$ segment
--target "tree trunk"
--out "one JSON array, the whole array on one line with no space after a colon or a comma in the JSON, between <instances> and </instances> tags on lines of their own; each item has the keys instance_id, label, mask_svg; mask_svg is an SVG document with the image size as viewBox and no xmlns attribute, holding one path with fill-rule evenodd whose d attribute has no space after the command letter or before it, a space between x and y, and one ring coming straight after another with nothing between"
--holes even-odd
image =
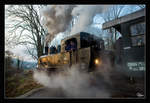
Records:
<instances>
[{"instance_id":1,"label":"tree trunk","mask_svg":"<svg viewBox=\"0 0 150 103\"><path fill-rule=\"evenodd\" d=\"M20 61L18 57L17 64L17 68L19 71L20 67Z\"/></svg>"},{"instance_id":2,"label":"tree trunk","mask_svg":"<svg viewBox=\"0 0 150 103\"><path fill-rule=\"evenodd\" d=\"M41 37L39 35L37 38L38 45L37 48L37 54L38 58L43 55L43 47L41 43Z\"/></svg>"}]
</instances>

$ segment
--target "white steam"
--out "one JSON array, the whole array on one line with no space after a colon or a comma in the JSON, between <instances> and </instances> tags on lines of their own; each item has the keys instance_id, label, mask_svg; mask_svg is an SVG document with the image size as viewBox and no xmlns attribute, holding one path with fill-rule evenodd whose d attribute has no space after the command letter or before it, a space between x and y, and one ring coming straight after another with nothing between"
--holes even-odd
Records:
<instances>
[{"instance_id":1,"label":"white steam","mask_svg":"<svg viewBox=\"0 0 150 103\"><path fill-rule=\"evenodd\" d=\"M66 31L70 25L71 21L74 18L72 17L77 17L77 22L73 26L70 34L74 34L82 31L91 24L92 24L93 20L93 17L98 13L102 13L106 11L109 7L109 5L52 5L48 6L42 10L43 18L43 24L47 27L49 34L48 38L47 36L47 42L49 39L49 41L53 39L58 33Z\"/></svg>"},{"instance_id":2,"label":"white steam","mask_svg":"<svg viewBox=\"0 0 150 103\"><path fill-rule=\"evenodd\" d=\"M51 36L50 40L57 34L61 32L64 32L68 26L72 18L72 17L71 13L74 6L72 5L53 5L49 6L43 9L42 12L42 13L44 17L44 21L43 19L44 24L47 28L50 35L51 35L50 38Z\"/></svg>"},{"instance_id":3,"label":"white steam","mask_svg":"<svg viewBox=\"0 0 150 103\"><path fill-rule=\"evenodd\" d=\"M71 33L72 34L73 34L83 31L87 27L92 24L93 20L93 18L97 13L101 13L105 12L108 8L110 6L106 5L79 5L73 9L72 14L74 16L78 16L78 19L76 23L73 27Z\"/></svg>"},{"instance_id":4,"label":"white steam","mask_svg":"<svg viewBox=\"0 0 150 103\"><path fill-rule=\"evenodd\" d=\"M79 69L78 65L77 65L67 69L63 72L61 72L59 73L54 75L50 75L50 76L45 72L40 71L42 72L35 71L34 74L34 79L38 82L47 87L52 88L61 88L63 89L65 93L64 94L68 97L78 97L76 98L85 97L91 97L104 98L108 98L110 97L110 93L108 89L106 88L106 84L110 85L109 84L111 83L108 77L109 77L109 74L105 72L108 71L109 73L109 70L107 70L107 67L99 68L98 69L95 75L94 73L93 75L85 72L81 72Z\"/></svg>"}]
</instances>

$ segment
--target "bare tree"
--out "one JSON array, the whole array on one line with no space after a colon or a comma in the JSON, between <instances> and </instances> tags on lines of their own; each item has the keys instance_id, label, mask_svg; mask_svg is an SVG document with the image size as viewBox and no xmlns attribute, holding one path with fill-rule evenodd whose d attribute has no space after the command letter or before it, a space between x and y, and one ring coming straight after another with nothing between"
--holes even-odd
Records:
<instances>
[{"instance_id":1,"label":"bare tree","mask_svg":"<svg viewBox=\"0 0 150 103\"><path fill-rule=\"evenodd\" d=\"M111 7L110 8L107 12L102 15L103 18L105 22L111 21L111 20L119 18L121 14L124 7L124 5L114 5ZM113 28L111 28L107 30L111 33L110 40L107 41L109 41L109 45L110 43L113 47L114 41L116 41L117 35L117 31Z\"/></svg>"},{"instance_id":2,"label":"bare tree","mask_svg":"<svg viewBox=\"0 0 150 103\"><path fill-rule=\"evenodd\" d=\"M39 10L43 6L27 5L13 5L6 9L7 18L11 19L11 26L9 26L9 32L12 36L13 34L11 41L14 41L13 39L15 38L15 45L25 45L27 49L29 54L35 59L38 59L42 54L44 46L44 41L46 33L47 35L46 31L40 21L41 20L41 16ZM30 46L35 49L32 49L28 46ZM37 53L34 52L36 51Z\"/></svg>"}]
</instances>

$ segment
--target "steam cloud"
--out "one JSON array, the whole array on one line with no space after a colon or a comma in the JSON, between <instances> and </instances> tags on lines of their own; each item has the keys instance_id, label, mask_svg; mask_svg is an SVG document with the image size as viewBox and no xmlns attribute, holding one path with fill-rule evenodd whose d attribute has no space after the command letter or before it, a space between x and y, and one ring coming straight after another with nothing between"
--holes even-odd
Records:
<instances>
[{"instance_id":1,"label":"steam cloud","mask_svg":"<svg viewBox=\"0 0 150 103\"><path fill-rule=\"evenodd\" d=\"M110 86L111 86L111 81L109 77L109 73L111 70L109 64L104 64L102 67L98 68L97 67L97 72L93 75L86 72L81 72L79 68L79 65L74 65L74 66L70 68L66 68L66 70L57 74L53 74L49 76L46 72L42 72L34 71L34 78L36 81L49 88L61 88L63 89L65 93L64 94L68 97L78 97L76 98L85 97L90 97L105 98L109 98L111 95L111 93L107 87Z\"/></svg>"},{"instance_id":2,"label":"steam cloud","mask_svg":"<svg viewBox=\"0 0 150 103\"><path fill-rule=\"evenodd\" d=\"M78 32L82 31L91 24L92 24L93 20L93 16L94 17L96 13L101 13L105 12L108 8L110 6L106 5L79 5L73 9L72 14L74 16L78 16L78 19L76 23L73 27L71 33L72 34L78 33Z\"/></svg>"},{"instance_id":3,"label":"steam cloud","mask_svg":"<svg viewBox=\"0 0 150 103\"><path fill-rule=\"evenodd\" d=\"M106 11L109 7L108 5L52 5L43 9L42 12L44 18L43 20L43 24L47 27L49 34L46 41L52 40L58 33L63 32L67 29L72 19L72 17L78 17L78 19L74 26L73 27L70 34L74 34L84 30L87 27L92 23L93 17L94 17L96 13L101 13Z\"/></svg>"},{"instance_id":4,"label":"steam cloud","mask_svg":"<svg viewBox=\"0 0 150 103\"><path fill-rule=\"evenodd\" d=\"M52 5L50 6L49 6L42 10L43 15L44 17L44 21L43 19L44 24L47 28L50 35L48 39L52 40L50 39L54 38L55 35L61 32L64 32L68 26L72 18L71 11L72 13L72 9L76 6L70 5Z\"/></svg>"}]
</instances>

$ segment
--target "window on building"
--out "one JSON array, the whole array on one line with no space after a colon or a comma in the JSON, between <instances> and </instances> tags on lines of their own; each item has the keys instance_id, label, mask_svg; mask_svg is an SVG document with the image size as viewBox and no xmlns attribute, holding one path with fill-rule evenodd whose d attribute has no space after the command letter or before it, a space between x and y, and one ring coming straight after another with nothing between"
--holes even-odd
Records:
<instances>
[{"instance_id":1,"label":"window on building","mask_svg":"<svg viewBox=\"0 0 150 103\"><path fill-rule=\"evenodd\" d=\"M144 35L142 35L138 36L132 37L132 46L140 46L144 45Z\"/></svg>"},{"instance_id":2,"label":"window on building","mask_svg":"<svg viewBox=\"0 0 150 103\"><path fill-rule=\"evenodd\" d=\"M141 22L143 23L139 23L137 24L131 25L130 29L132 37L133 36L143 34L145 33L145 29L146 25L145 27L145 22Z\"/></svg>"},{"instance_id":3,"label":"window on building","mask_svg":"<svg viewBox=\"0 0 150 103\"><path fill-rule=\"evenodd\" d=\"M146 25L145 27L145 22L140 22L140 23L132 25L131 24L130 30L131 34L132 46L141 46L145 44L144 33L145 35L145 31Z\"/></svg>"}]
</instances>

